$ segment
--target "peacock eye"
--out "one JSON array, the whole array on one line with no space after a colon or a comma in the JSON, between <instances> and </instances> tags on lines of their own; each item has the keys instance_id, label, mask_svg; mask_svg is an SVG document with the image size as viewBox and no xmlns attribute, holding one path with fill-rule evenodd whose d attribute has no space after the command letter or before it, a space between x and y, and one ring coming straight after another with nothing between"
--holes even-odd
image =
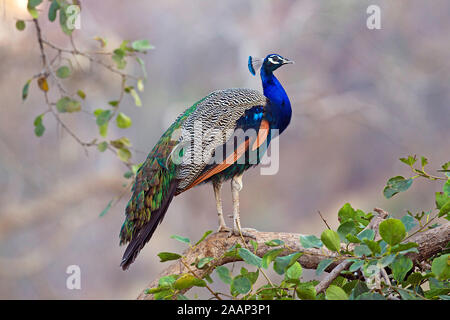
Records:
<instances>
[{"instance_id":1,"label":"peacock eye","mask_svg":"<svg viewBox=\"0 0 450 320\"><path fill-rule=\"evenodd\" d=\"M272 59L273 61L278 62L279 60L278 56L273 56Z\"/></svg>"}]
</instances>

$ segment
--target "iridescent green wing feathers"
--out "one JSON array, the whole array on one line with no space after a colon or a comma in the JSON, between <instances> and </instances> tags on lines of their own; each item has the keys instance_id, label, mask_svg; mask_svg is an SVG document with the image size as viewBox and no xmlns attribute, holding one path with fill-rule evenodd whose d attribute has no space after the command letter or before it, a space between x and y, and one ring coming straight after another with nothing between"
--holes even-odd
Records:
<instances>
[{"instance_id":1,"label":"iridescent green wing feathers","mask_svg":"<svg viewBox=\"0 0 450 320\"><path fill-rule=\"evenodd\" d=\"M175 136L173 137L175 131L180 128L187 117L194 111L198 104L208 97L208 96L193 105L182 114L176 120L162 136L136 174L135 182L132 188L132 196L126 208L126 218L120 233L120 243L125 244L132 240L137 234L142 226L151 220L153 212L159 209L163 201L167 195L176 173L176 165L167 160L171 152L178 142Z\"/></svg>"}]
</instances>

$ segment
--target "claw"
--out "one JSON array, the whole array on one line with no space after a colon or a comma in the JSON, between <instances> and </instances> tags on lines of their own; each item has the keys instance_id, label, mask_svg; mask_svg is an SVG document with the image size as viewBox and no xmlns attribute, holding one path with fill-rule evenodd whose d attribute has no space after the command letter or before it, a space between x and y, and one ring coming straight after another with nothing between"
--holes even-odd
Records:
<instances>
[{"instance_id":1,"label":"claw","mask_svg":"<svg viewBox=\"0 0 450 320\"><path fill-rule=\"evenodd\" d=\"M249 237L253 239L257 239L255 238L257 237L248 231L257 231L256 229L250 228L241 228L240 232L239 229L233 229L229 230L229 234L228 237L235 236L241 236L241 233L243 237Z\"/></svg>"},{"instance_id":2,"label":"claw","mask_svg":"<svg viewBox=\"0 0 450 320\"><path fill-rule=\"evenodd\" d=\"M217 232L230 232L233 230L225 225L222 226L218 226L220 227L218 228Z\"/></svg>"}]
</instances>

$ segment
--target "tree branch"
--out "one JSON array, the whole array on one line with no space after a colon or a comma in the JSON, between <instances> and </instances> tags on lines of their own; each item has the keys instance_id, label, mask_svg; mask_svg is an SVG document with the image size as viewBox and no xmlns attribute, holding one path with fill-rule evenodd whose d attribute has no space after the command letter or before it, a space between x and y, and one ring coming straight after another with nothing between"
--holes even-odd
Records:
<instances>
[{"instance_id":1,"label":"tree branch","mask_svg":"<svg viewBox=\"0 0 450 320\"><path fill-rule=\"evenodd\" d=\"M285 242L284 250L279 256L287 255L295 251L300 251L304 253L298 260L302 267L308 269L315 269L322 260L330 258L336 260L325 271L330 272L339 265L346 268L345 264L341 265L348 257L344 255L340 256L336 253L324 248L318 249L314 248L306 249L301 246L299 240L300 234L294 233L272 232L261 232L254 230L250 230L249 233L255 236L258 247L256 255L263 257L265 253L274 248L265 244L265 242L275 239L279 239ZM228 237L228 233L214 233L198 245L189 249L184 253L185 257L185 263L189 265L196 262L203 257L211 257L216 258L210 264L208 268L201 269L197 269L196 273L198 277L202 278L209 274L215 267L240 260L238 257L224 257L224 253L228 251L234 245L238 243L243 245L241 238L236 236ZM412 260L416 264L431 257L442 250L450 240L450 222L439 227L417 234L410 240L419 243L418 249L419 253L409 253L408 255ZM139 300L153 299L152 294L146 294L147 290L158 286L158 281L161 277L173 274L179 274L188 273L189 271L181 262L176 261L163 270L158 277L145 288L138 297ZM251 239L246 237L247 242ZM342 249L346 249L343 244Z\"/></svg>"}]
</instances>

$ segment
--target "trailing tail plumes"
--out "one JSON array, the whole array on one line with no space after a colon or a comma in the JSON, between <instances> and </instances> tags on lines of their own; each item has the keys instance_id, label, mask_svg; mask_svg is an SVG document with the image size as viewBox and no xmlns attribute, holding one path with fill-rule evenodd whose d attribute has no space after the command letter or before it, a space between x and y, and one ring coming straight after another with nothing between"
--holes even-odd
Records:
<instances>
[{"instance_id":1,"label":"trailing tail plumes","mask_svg":"<svg viewBox=\"0 0 450 320\"><path fill-rule=\"evenodd\" d=\"M162 221L175 193L177 182L176 180L172 180L170 184L169 188L165 196L162 200L159 208L150 214L150 221L144 224L136 233L131 239L124 253L120 266L125 270L133 263L140 251L148 241L149 241L157 227Z\"/></svg>"}]
</instances>

